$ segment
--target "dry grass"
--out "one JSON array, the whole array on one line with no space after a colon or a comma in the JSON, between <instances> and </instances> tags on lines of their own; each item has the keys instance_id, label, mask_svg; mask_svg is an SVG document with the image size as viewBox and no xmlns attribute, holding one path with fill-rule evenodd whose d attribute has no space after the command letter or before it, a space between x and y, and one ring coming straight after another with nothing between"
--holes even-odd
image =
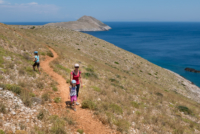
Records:
<instances>
[{"instance_id":1,"label":"dry grass","mask_svg":"<svg viewBox=\"0 0 200 134\"><path fill-rule=\"evenodd\" d=\"M137 56L106 42L89 35L74 31L45 27L47 28L38 28L36 31L26 30L30 37L40 40L46 43L55 50L59 54L60 58L55 61L51 64L55 71L62 75L67 81L69 78L69 73L73 68L74 63L78 63L81 64L81 69L85 88L81 89L80 95L83 101L82 107L91 109L95 111L95 115L105 124L109 124L114 128L122 132L128 132L132 122L135 122L136 126L135 128L142 132L152 133L153 132L158 133L167 132L178 133L194 132L194 129L200 130L199 125L191 125L191 122L195 123L199 119L200 105L195 102L188 99L179 93L185 94L186 89L173 74ZM187 107L192 113L192 115L184 114L180 111L179 106ZM36 33L40 36L34 37L31 33ZM178 94L173 91L172 89L177 89ZM185 118L189 120L187 123ZM151 129L147 129L148 125Z\"/></svg>"},{"instance_id":2,"label":"dry grass","mask_svg":"<svg viewBox=\"0 0 200 134\"><path fill-rule=\"evenodd\" d=\"M117 47L109 43L86 34L60 28L42 27L38 27L33 30L29 29L19 29L15 25L16 30L26 35L30 38L42 44L47 44L57 52L60 58L53 62L51 64L55 71L63 76L68 82L70 70L73 70L73 66L76 62L80 64L83 78L84 88L80 89L80 96L83 101L82 107L94 110L94 114L105 124L107 124L121 132L129 132L130 128L133 127L142 133L164 133L168 132L176 134L177 133L195 133L195 129L198 133L200 129L198 122L200 109L199 104L183 96L188 95L188 91L175 75L164 69L155 65L140 57ZM38 73L31 74L27 69L24 73L22 68L20 74L26 74L30 77L36 77ZM25 50L32 50L34 49L34 44L30 44L30 49L25 44L19 46ZM11 47L4 48L12 52L15 50ZM8 37L2 36L3 40L8 42ZM22 56L27 62L29 64L27 56ZM38 88L45 88L46 85L35 87ZM42 48L45 54L49 51L43 48ZM0 57L0 62L4 63L4 59ZM62 134L62 122L60 131ZM10 71L5 68L5 72ZM19 44L26 41L22 40ZM53 128L51 132L55 132ZM53 89L53 87L50 83L51 88ZM136 124L133 126L130 124Z\"/></svg>"}]
</instances>

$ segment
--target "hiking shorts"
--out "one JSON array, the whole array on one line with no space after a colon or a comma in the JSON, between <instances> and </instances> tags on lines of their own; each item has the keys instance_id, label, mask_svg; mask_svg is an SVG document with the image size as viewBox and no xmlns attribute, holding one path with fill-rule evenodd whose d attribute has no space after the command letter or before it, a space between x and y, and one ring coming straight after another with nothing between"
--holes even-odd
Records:
<instances>
[{"instance_id":1,"label":"hiking shorts","mask_svg":"<svg viewBox=\"0 0 200 134\"><path fill-rule=\"evenodd\" d=\"M71 102L77 101L77 96L71 96L70 98Z\"/></svg>"},{"instance_id":2,"label":"hiking shorts","mask_svg":"<svg viewBox=\"0 0 200 134\"><path fill-rule=\"evenodd\" d=\"M39 68L40 67L40 63L35 62L33 65L33 67L37 66Z\"/></svg>"}]
</instances>

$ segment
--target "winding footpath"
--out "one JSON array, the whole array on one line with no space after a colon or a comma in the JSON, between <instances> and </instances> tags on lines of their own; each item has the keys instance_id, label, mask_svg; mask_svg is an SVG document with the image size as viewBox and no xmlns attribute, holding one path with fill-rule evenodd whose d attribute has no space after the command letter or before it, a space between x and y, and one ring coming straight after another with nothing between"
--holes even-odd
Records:
<instances>
[{"instance_id":1,"label":"winding footpath","mask_svg":"<svg viewBox=\"0 0 200 134\"><path fill-rule=\"evenodd\" d=\"M74 115L74 118L75 120L78 124L78 128L83 129L86 134L114 134L115 132L107 126L102 124L99 120L95 119L93 113L89 110L80 108L78 105L76 113L72 110L69 112ZM70 100L68 99L69 93L69 85L67 84L65 79L60 75L53 71L54 70L50 67L49 63L59 57L58 56L58 55L53 49L49 48L51 52L52 52L54 56L53 58L49 57L46 57L45 61L43 61L41 62L41 66L44 72L45 72L49 75L56 81L58 82L58 91L60 92L60 96L62 99L62 100L61 104L63 109L67 107L66 106L65 102Z\"/></svg>"}]
</instances>

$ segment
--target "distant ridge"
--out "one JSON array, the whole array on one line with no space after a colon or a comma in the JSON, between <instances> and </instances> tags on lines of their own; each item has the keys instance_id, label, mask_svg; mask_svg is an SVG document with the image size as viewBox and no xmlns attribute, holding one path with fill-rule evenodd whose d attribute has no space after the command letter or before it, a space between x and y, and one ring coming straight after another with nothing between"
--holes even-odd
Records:
<instances>
[{"instance_id":1,"label":"distant ridge","mask_svg":"<svg viewBox=\"0 0 200 134\"><path fill-rule=\"evenodd\" d=\"M49 23L44 26L56 26L65 27L65 28L77 31L106 31L112 28L98 20L93 17L89 16L84 16L80 18L76 21L65 22L53 23Z\"/></svg>"}]
</instances>

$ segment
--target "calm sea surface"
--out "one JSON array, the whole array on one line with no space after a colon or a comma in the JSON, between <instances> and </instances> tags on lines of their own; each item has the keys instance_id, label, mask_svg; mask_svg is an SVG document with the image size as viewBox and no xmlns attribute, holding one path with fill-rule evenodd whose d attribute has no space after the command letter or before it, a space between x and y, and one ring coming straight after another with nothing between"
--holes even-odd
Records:
<instances>
[{"instance_id":1,"label":"calm sea surface","mask_svg":"<svg viewBox=\"0 0 200 134\"><path fill-rule=\"evenodd\" d=\"M105 23L113 28L109 31L97 32L84 32L107 41L119 47L136 54L148 60L149 61L162 67L168 69L177 73L196 84L196 85L200 87L200 73L193 73L184 71L185 68L188 67L194 68L200 71L200 23L181 23L175 22L177 23L171 22L167 23L163 22L109 22Z\"/></svg>"},{"instance_id":2,"label":"calm sea surface","mask_svg":"<svg viewBox=\"0 0 200 134\"><path fill-rule=\"evenodd\" d=\"M164 68L168 69L177 73L196 84L196 85L200 87L200 73L193 73L184 71L185 68L188 67L194 68L200 71L200 23L194 23L164 22L107 22L105 23L113 28L109 31L93 32L84 32L107 41L119 47L136 54ZM8 22L4 24L17 25L44 25L50 22Z\"/></svg>"}]
</instances>

